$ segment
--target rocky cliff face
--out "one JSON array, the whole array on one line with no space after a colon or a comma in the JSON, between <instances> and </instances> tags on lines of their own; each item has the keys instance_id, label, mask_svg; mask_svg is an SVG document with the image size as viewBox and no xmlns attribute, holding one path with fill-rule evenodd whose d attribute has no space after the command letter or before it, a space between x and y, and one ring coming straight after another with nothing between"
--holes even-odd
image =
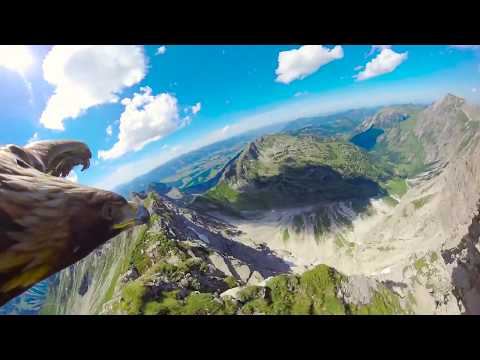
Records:
<instances>
[{"instance_id":1,"label":"rocky cliff face","mask_svg":"<svg viewBox=\"0 0 480 360\"><path fill-rule=\"evenodd\" d=\"M452 281L454 288L454 293L458 300L464 307L464 313L469 314L480 314L480 244L479 240L480 236L480 214L474 216L468 230L468 232L457 246L443 251L442 255L445 261L452 269Z\"/></svg>"},{"instance_id":2,"label":"rocky cliff face","mask_svg":"<svg viewBox=\"0 0 480 360\"><path fill-rule=\"evenodd\" d=\"M472 143L478 132L478 110L466 104L464 99L449 94L419 114L415 129L415 133L419 138L424 146L425 152L425 160L427 164L439 161L455 161L458 157L467 147L476 146L478 142Z\"/></svg>"}]
</instances>

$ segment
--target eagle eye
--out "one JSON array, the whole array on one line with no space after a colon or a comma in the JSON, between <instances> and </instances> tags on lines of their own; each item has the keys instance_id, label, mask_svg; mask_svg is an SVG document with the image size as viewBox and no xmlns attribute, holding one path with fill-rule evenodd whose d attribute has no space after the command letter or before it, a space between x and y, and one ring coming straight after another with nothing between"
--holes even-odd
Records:
<instances>
[{"instance_id":1,"label":"eagle eye","mask_svg":"<svg viewBox=\"0 0 480 360\"><path fill-rule=\"evenodd\" d=\"M108 204L105 204L102 210L102 216L108 220L112 220L113 218L114 209L112 204L106 203Z\"/></svg>"}]
</instances>

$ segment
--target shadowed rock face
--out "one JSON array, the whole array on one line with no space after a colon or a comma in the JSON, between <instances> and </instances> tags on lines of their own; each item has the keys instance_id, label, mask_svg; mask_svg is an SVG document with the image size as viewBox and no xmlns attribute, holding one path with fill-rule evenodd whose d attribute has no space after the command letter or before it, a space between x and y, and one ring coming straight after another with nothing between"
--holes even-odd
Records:
<instances>
[{"instance_id":1,"label":"shadowed rock face","mask_svg":"<svg viewBox=\"0 0 480 360\"><path fill-rule=\"evenodd\" d=\"M237 203L240 209L265 209L286 208L299 205L305 205L317 203L324 201L339 201L356 199L360 200L382 195L384 192L378 184L370 179L362 176L347 178L329 167L312 165L299 168L286 166L281 168L280 174L271 177L257 178L250 181L247 190L239 192L236 204L231 204L235 207Z\"/></svg>"},{"instance_id":2,"label":"shadowed rock face","mask_svg":"<svg viewBox=\"0 0 480 360\"><path fill-rule=\"evenodd\" d=\"M265 278L279 273L291 271L289 266L284 260L273 254L267 247L262 247L255 249L233 240L228 236L235 237L238 230L235 227L216 218L207 215L203 215L192 210L179 208L163 197L161 201L155 201L152 205L152 212L159 215L159 221L152 227L156 231L160 231L171 235L173 238L181 240L199 240L210 248L215 250L224 255L233 257L248 265L253 271L257 271Z\"/></svg>"},{"instance_id":3,"label":"shadowed rock face","mask_svg":"<svg viewBox=\"0 0 480 360\"><path fill-rule=\"evenodd\" d=\"M251 143L226 167L220 182L201 199L195 201L194 205L199 205L200 200L207 200L235 211L265 210L313 204L325 201L339 201L370 198L385 195L377 182L384 176L384 170L370 162L368 154L351 144L341 141L322 139L316 136L293 136L280 134L262 137Z\"/></svg>"},{"instance_id":4,"label":"shadowed rock face","mask_svg":"<svg viewBox=\"0 0 480 360\"><path fill-rule=\"evenodd\" d=\"M465 307L465 314L480 314L480 244L479 240L480 236L480 213L473 218L468 230L468 233L464 236L460 243L457 247L443 251L442 255L446 263L453 265L452 278L452 282L455 288L454 294L457 298Z\"/></svg>"}]
</instances>

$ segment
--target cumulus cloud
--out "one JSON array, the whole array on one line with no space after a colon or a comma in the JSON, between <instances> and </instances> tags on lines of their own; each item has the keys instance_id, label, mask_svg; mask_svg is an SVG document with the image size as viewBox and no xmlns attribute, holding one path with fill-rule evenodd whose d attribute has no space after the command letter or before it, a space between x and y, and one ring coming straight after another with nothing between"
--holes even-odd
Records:
<instances>
[{"instance_id":1,"label":"cumulus cloud","mask_svg":"<svg viewBox=\"0 0 480 360\"><path fill-rule=\"evenodd\" d=\"M165 54L167 50L166 46L162 46L158 48L157 49L155 56L156 55L161 55Z\"/></svg>"},{"instance_id":2,"label":"cumulus cloud","mask_svg":"<svg viewBox=\"0 0 480 360\"><path fill-rule=\"evenodd\" d=\"M29 46L23 45L0 45L0 67L4 68L17 73L22 79L27 89L29 97L29 103L33 105L33 93L32 86L31 82L27 79L26 74L27 70L32 66L34 62L34 58L30 49Z\"/></svg>"},{"instance_id":3,"label":"cumulus cloud","mask_svg":"<svg viewBox=\"0 0 480 360\"><path fill-rule=\"evenodd\" d=\"M183 118L183 126L187 126L190 125L191 121L192 121L192 117L191 116L187 116Z\"/></svg>"},{"instance_id":4,"label":"cumulus cloud","mask_svg":"<svg viewBox=\"0 0 480 360\"><path fill-rule=\"evenodd\" d=\"M201 110L202 106L200 102L197 102L195 105L184 108L183 111L187 114L191 113L192 115L196 115ZM187 123L187 124L192 120L190 115L187 115L184 119Z\"/></svg>"},{"instance_id":5,"label":"cumulus cloud","mask_svg":"<svg viewBox=\"0 0 480 360\"><path fill-rule=\"evenodd\" d=\"M113 131L112 126L113 125L109 125L106 130L107 135L110 136L111 136Z\"/></svg>"},{"instance_id":6,"label":"cumulus cloud","mask_svg":"<svg viewBox=\"0 0 480 360\"><path fill-rule=\"evenodd\" d=\"M64 120L68 118L75 118L91 107L110 102L117 102L119 93L125 88L133 86L142 80L146 74L146 59L142 46L130 45L59 45L53 47L43 61L43 73L44 79L55 87L54 94L50 97L39 121L48 129L64 130Z\"/></svg>"},{"instance_id":7,"label":"cumulus cloud","mask_svg":"<svg viewBox=\"0 0 480 360\"><path fill-rule=\"evenodd\" d=\"M192 105L191 110L194 115L198 113L201 109L201 103L200 102L196 103L193 107Z\"/></svg>"},{"instance_id":8,"label":"cumulus cloud","mask_svg":"<svg viewBox=\"0 0 480 360\"><path fill-rule=\"evenodd\" d=\"M72 182L73 182L77 183L78 181L78 177L77 173L73 170L67 175L66 179Z\"/></svg>"},{"instance_id":9,"label":"cumulus cloud","mask_svg":"<svg viewBox=\"0 0 480 360\"><path fill-rule=\"evenodd\" d=\"M372 45L370 51L367 55L367 57L371 56L373 54L378 51L381 51L385 49L389 49L393 46L391 45Z\"/></svg>"},{"instance_id":10,"label":"cumulus cloud","mask_svg":"<svg viewBox=\"0 0 480 360\"><path fill-rule=\"evenodd\" d=\"M148 87L144 87L140 89L140 93L135 93L132 98L124 98L121 103L126 107L120 117L120 121L118 139L111 149L105 151L101 150L98 155L100 159L115 159L129 152L142 150L147 144L165 137L180 128L187 125L191 120L190 116L182 119L180 116L176 98L168 93L163 93L156 95L152 95L152 89Z\"/></svg>"},{"instance_id":11,"label":"cumulus cloud","mask_svg":"<svg viewBox=\"0 0 480 360\"><path fill-rule=\"evenodd\" d=\"M331 49L328 48L321 45L306 45L296 49L280 52L278 58L278 66L275 72L277 76L276 81L281 83L288 84L295 80L302 79L316 72L320 67L329 63L332 61L343 58L344 55L342 47L338 45Z\"/></svg>"},{"instance_id":12,"label":"cumulus cloud","mask_svg":"<svg viewBox=\"0 0 480 360\"><path fill-rule=\"evenodd\" d=\"M394 51L390 47L386 48L383 48L377 56L365 65L365 69L359 73L355 76L358 81L361 81L388 73L392 72L402 63L408 58L408 52L398 53Z\"/></svg>"},{"instance_id":13,"label":"cumulus cloud","mask_svg":"<svg viewBox=\"0 0 480 360\"><path fill-rule=\"evenodd\" d=\"M33 64L34 60L30 50L28 46L24 45L0 45L0 66L23 75L26 70Z\"/></svg>"}]
</instances>

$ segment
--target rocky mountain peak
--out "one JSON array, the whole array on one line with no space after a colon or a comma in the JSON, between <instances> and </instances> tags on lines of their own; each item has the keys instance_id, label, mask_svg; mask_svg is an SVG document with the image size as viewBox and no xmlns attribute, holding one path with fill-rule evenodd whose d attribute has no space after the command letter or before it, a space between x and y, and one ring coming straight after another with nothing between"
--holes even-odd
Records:
<instances>
[{"instance_id":1,"label":"rocky mountain peak","mask_svg":"<svg viewBox=\"0 0 480 360\"><path fill-rule=\"evenodd\" d=\"M434 103L432 107L434 111L441 111L452 110L460 107L465 103L465 99L449 93L447 95L440 100Z\"/></svg>"}]
</instances>

